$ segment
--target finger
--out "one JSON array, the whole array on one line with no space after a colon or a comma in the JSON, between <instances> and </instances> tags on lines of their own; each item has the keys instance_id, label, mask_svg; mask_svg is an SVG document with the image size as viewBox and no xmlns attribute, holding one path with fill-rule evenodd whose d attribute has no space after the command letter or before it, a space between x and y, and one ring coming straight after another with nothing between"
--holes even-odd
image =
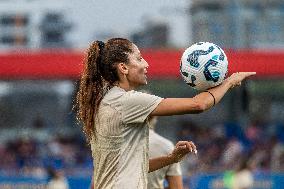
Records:
<instances>
[{"instance_id":1,"label":"finger","mask_svg":"<svg viewBox=\"0 0 284 189\"><path fill-rule=\"evenodd\" d=\"M186 149L187 152L192 152L193 150L190 144L188 143L190 142L185 141L184 143L180 144L179 148Z\"/></svg>"},{"instance_id":2,"label":"finger","mask_svg":"<svg viewBox=\"0 0 284 189\"><path fill-rule=\"evenodd\" d=\"M187 145L188 150L191 152L195 151L194 150L193 146L191 141L190 141L186 143Z\"/></svg>"},{"instance_id":3,"label":"finger","mask_svg":"<svg viewBox=\"0 0 284 189\"><path fill-rule=\"evenodd\" d=\"M187 147L187 149L191 152L193 152L193 149L191 143L192 142L186 141L186 143L185 143Z\"/></svg>"},{"instance_id":4,"label":"finger","mask_svg":"<svg viewBox=\"0 0 284 189\"><path fill-rule=\"evenodd\" d=\"M193 152L193 150L192 146L188 143L187 144L187 149L191 152Z\"/></svg>"},{"instance_id":5,"label":"finger","mask_svg":"<svg viewBox=\"0 0 284 189\"><path fill-rule=\"evenodd\" d=\"M238 74L242 74L251 75L255 75L257 73L255 72L235 72Z\"/></svg>"},{"instance_id":6,"label":"finger","mask_svg":"<svg viewBox=\"0 0 284 189\"><path fill-rule=\"evenodd\" d=\"M193 143L192 141L180 141L176 144L176 148L177 146L180 150L179 146L180 148L182 145L183 149L182 147L183 150L185 146L187 150L187 152L195 152L196 147Z\"/></svg>"},{"instance_id":7,"label":"finger","mask_svg":"<svg viewBox=\"0 0 284 189\"><path fill-rule=\"evenodd\" d=\"M197 150L196 146L191 140L190 142L191 146L195 152Z\"/></svg>"},{"instance_id":8,"label":"finger","mask_svg":"<svg viewBox=\"0 0 284 189\"><path fill-rule=\"evenodd\" d=\"M180 145L176 147L179 149L187 149L187 146L185 145Z\"/></svg>"},{"instance_id":9,"label":"finger","mask_svg":"<svg viewBox=\"0 0 284 189\"><path fill-rule=\"evenodd\" d=\"M257 73L255 72L245 72L249 75L255 75Z\"/></svg>"},{"instance_id":10,"label":"finger","mask_svg":"<svg viewBox=\"0 0 284 189\"><path fill-rule=\"evenodd\" d=\"M195 145L191 140L190 142L189 142L192 148L194 153L197 154L197 149Z\"/></svg>"},{"instance_id":11,"label":"finger","mask_svg":"<svg viewBox=\"0 0 284 189\"><path fill-rule=\"evenodd\" d=\"M176 145L176 147L186 145L186 143L189 141L178 141Z\"/></svg>"},{"instance_id":12,"label":"finger","mask_svg":"<svg viewBox=\"0 0 284 189\"><path fill-rule=\"evenodd\" d=\"M256 74L256 72L236 72L231 75L233 75L240 76L245 78Z\"/></svg>"},{"instance_id":13,"label":"finger","mask_svg":"<svg viewBox=\"0 0 284 189\"><path fill-rule=\"evenodd\" d=\"M244 75L244 77L248 77L256 74L256 72L240 72L238 73Z\"/></svg>"}]
</instances>

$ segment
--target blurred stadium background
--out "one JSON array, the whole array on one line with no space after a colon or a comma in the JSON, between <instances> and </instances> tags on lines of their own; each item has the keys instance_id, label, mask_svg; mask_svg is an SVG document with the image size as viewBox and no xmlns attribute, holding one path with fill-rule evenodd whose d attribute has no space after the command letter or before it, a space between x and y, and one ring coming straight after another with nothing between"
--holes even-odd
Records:
<instances>
[{"instance_id":1,"label":"blurred stadium background","mask_svg":"<svg viewBox=\"0 0 284 189\"><path fill-rule=\"evenodd\" d=\"M145 0L135 1L128 0L110 1L88 0L84 1L74 0L47 1L37 0L0 0L0 188L45 188L50 179L50 170L55 171L67 180L70 189L88 189L93 169L91 154L76 120L72 107L84 52L92 40L105 40L112 37L126 37L135 42L142 50L143 57L150 63L149 73L150 77L149 85L145 88L162 97L191 97L196 92L187 87L179 75L179 58L186 47L198 41L209 41L217 44L225 50L230 62L229 69L230 73L237 71L257 71L257 76L243 84L240 88L232 90L214 109L200 115L191 115L159 118L157 132L170 139L174 142L178 140L192 140L197 144L199 151L198 156L188 156L182 163L185 187L193 189L221 189L230 188L230 174L244 158L249 163L254 177L254 189L284 189L284 183L284 20L284 0L184 0L180 1L160 0L155 1Z\"/></svg>"}]
</instances>

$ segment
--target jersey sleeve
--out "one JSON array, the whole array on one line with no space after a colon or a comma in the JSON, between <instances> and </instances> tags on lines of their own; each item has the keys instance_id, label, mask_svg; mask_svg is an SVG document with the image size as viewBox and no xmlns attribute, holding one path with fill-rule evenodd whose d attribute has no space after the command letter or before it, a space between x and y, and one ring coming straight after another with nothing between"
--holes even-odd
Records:
<instances>
[{"instance_id":1,"label":"jersey sleeve","mask_svg":"<svg viewBox=\"0 0 284 189\"><path fill-rule=\"evenodd\" d=\"M122 103L122 108L123 122L127 124L130 123L135 123L144 122L146 119L150 114L158 105L162 100L163 98L145 93L134 91L130 91L125 94L121 103Z\"/></svg>"}]
</instances>

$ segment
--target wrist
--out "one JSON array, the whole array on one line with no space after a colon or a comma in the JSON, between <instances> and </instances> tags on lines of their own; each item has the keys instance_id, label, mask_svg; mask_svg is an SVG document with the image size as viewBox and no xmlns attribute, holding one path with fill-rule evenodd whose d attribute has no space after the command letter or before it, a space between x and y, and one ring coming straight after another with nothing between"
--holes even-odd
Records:
<instances>
[{"instance_id":1,"label":"wrist","mask_svg":"<svg viewBox=\"0 0 284 189\"><path fill-rule=\"evenodd\" d=\"M207 90L204 92L207 92L212 96L213 100L213 106L215 106L216 102L215 95L214 97L213 93Z\"/></svg>"},{"instance_id":2,"label":"wrist","mask_svg":"<svg viewBox=\"0 0 284 189\"><path fill-rule=\"evenodd\" d=\"M231 82L229 78L227 78L227 79L223 81L223 85L227 88L229 89L233 87L233 83Z\"/></svg>"},{"instance_id":3,"label":"wrist","mask_svg":"<svg viewBox=\"0 0 284 189\"><path fill-rule=\"evenodd\" d=\"M180 162L182 160L183 156L182 154L176 153L178 154L174 153L172 153L168 155L168 158L171 164Z\"/></svg>"},{"instance_id":4,"label":"wrist","mask_svg":"<svg viewBox=\"0 0 284 189\"><path fill-rule=\"evenodd\" d=\"M171 153L171 155L170 153L167 157L170 164L177 163L180 161L181 157L178 156Z\"/></svg>"}]
</instances>

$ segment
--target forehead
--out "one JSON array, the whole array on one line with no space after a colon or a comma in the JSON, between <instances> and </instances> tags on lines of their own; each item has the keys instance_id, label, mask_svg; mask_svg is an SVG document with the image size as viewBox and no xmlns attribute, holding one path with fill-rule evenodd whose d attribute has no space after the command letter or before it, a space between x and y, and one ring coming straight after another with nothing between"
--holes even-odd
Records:
<instances>
[{"instance_id":1,"label":"forehead","mask_svg":"<svg viewBox=\"0 0 284 189\"><path fill-rule=\"evenodd\" d=\"M133 47L133 54L140 54L140 50L138 48L134 43L132 49Z\"/></svg>"}]
</instances>

